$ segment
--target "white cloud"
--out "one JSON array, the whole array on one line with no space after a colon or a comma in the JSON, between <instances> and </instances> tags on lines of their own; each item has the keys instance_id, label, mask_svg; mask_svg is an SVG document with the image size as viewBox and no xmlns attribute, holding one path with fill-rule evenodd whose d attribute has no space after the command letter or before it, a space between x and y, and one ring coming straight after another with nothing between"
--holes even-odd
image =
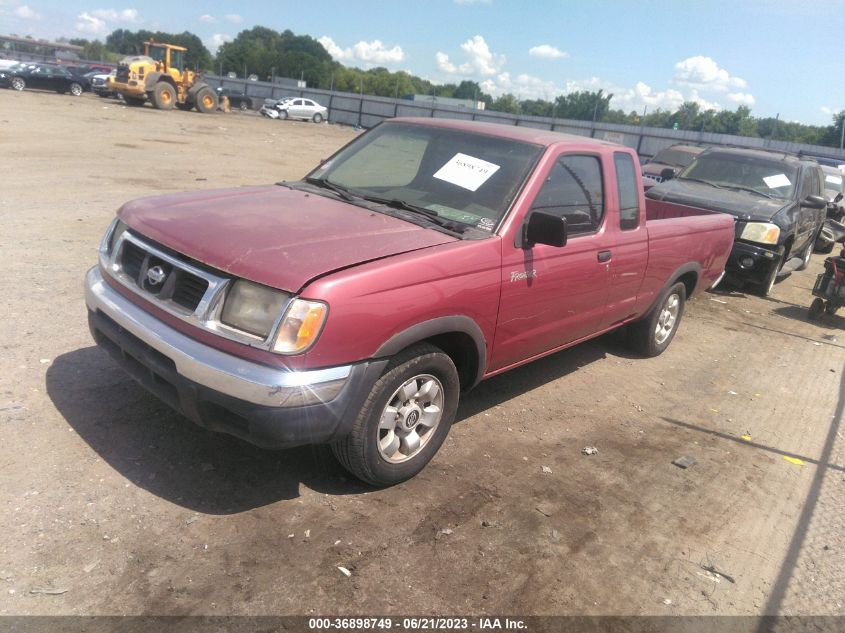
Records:
<instances>
[{"instance_id":1,"label":"white cloud","mask_svg":"<svg viewBox=\"0 0 845 633\"><path fill-rule=\"evenodd\" d=\"M560 50L556 47L546 44L535 46L529 49L529 56L547 59L562 59L570 57L568 53Z\"/></svg>"},{"instance_id":2,"label":"white cloud","mask_svg":"<svg viewBox=\"0 0 845 633\"><path fill-rule=\"evenodd\" d=\"M438 51L435 56L439 70L450 74L457 74L465 76L483 76L488 77L499 73L505 64L506 60L505 56L493 53L481 35L477 35L460 45L468 58L466 62L457 66L450 61L449 56L445 53Z\"/></svg>"},{"instance_id":3,"label":"white cloud","mask_svg":"<svg viewBox=\"0 0 845 633\"><path fill-rule=\"evenodd\" d=\"M228 14L224 16L227 21L234 24L240 24L243 20L242 16L241 16L237 14Z\"/></svg>"},{"instance_id":4,"label":"white cloud","mask_svg":"<svg viewBox=\"0 0 845 633\"><path fill-rule=\"evenodd\" d=\"M100 9L91 11L91 15L96 18L107 21L118 22L126 22L133 23L138 21L138 11L133 8L128 8L119 11L114 9Z\"/></svg>"},{"instance_id":5,"label":"white cloud","mask_svg":"<svg viewBox=\"0 0 845 633\"><path fill-rule=\"evenodd\" d=\"M215 33L211 37L204 40L204 43L211 53L215 54L218 48L224 44L233 40L232 36L227 34Z\"/></svg>"},{"instance_id":6,"label":"white cloud","mask_svg":"<svg viewBox=\"0 0 845 633\"><path fill-rule=\"evenodd\" d=\"M210 24L212 23L216 23L217 19L213 16L209 14L203 14L197 19L201 22Z\"/></svg>"},{"instance_id":7,"label":"white cloud","mask_svg":"<svg viewBox=\"0 0 845 633\"><path fill-rule=\"evenodd\" d=\"M523 73L518 75L514 78L507 72L502 72L494 78L485 80L480 83L482 90L496 96L506 93L515 94L520 100L531 99L537 99L552 100L565 91L551 82L535 76Z\"/></svg>"},{"instance_id":8,"label":"white cloud","mask_svg":"<svg viewBox=\"0 0 845 633\"><path fill-rule=\"evenodd\" d=\"M15 9L14 14L18 17L23 19L36 20L40 20L42 16L27 5L21 5Z\"/></svg>"},{"instance_id":9,"label":"white cloud","mask_svg":"<svg viewBox=\"0 0 845 633\"><path fill-rule=\"evenodd\" d=\"M99 18L85 12L77 16L76 29L79 32L97 35L104 34L108 29L105 21Z\"/></svg>"},{"instance_id":10,"label":"white cloud","mask_svg":"<svg viewBox=\"0 0 845 633\"><path fill-rule=\"evenodd\" d=\"M833 116L836 115L840 112L845 108L832 108L828 106L822 106L820 109L821 112L827 115Z\"/></svg>"},{"instance_id":11,"label":"white cloud","mask_svg":"<svg viewBox=\"0 0 845 633\"><path fill-rule=\"evenodd\" d=\"M699 56L694 56L676 63L674 82L699 89L719 91L725 92L732 88L747 88L747 82L742 78L730 75L728 71L719 67L715 60L709 57Z\"/></svg>"},{"instance_id":12,"label":"white cloud","mask_svg":"<svg viewBox=\"0 0 845 633\"><path fill-rule=\"evenodd\" d=\"M370 42L360 41L350 48L342 48L330 36L323 36L317 39L335 60L345 62L359 61L369 65L395 64L404 61L406 55L399 44L388 49L381 40L374 40Z\"/></svg>"},{"instance_id":13,"label":"white cloud","mask_svg":"<svg viewBox=\"0 0 845 633\"><path fill-rule=\"evenodd\" d=\"M727 94L727 98L734 103L741 105L752 106L754 105L756 101L754 97L749 93L736 92L738 93L731 93Z\"/></svg>"}]
</instances>

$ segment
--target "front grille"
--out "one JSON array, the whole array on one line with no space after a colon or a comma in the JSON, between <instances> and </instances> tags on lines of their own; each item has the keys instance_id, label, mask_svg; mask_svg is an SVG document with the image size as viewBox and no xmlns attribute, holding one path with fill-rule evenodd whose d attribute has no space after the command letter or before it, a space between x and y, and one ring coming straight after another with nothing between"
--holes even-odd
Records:
<instances>
[{"instance_id":1,"label":"front grille","mask_svg":"<svg viewBox=\"0 0 845 633\"><path fill-rule=\"evenodd\" d=\"M116 81L120 83L128 83L130 74L129 67L124 65L119 65L117 70L116 77Z\"/></svg>"},{"instance_id":2,"label":"front grille","mask_svg":"<svg viewBox=\"0 0 845 633\"><path fill-rule=\"evenodd\" d=\"M124 280L140 290L142 295L160 302L178 306L177 311L191 313L197 309L209 288L209 280L187 269L193 267L185 261L181 266L178 257L162 254L153 248L145 248L141 242L130 239L124 239L115 258L116 271Z\"/></svg>"}]
</instances>

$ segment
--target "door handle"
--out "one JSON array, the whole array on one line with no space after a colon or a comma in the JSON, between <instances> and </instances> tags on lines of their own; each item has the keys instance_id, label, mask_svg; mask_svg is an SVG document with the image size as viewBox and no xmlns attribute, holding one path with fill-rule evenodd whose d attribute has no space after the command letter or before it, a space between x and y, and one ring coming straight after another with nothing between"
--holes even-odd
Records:
<instances>
[{"instance_id":1,"label":"door handle","mask_svg":"<svg viewBox=\"0 0 845 633\"><path fill-rule=\"evenodd\" d=\"M598 252L597 257L598 261L603 263L608 262L611 258L612 254L610 250L607 250Z\"/></svg>"}]
</instances>

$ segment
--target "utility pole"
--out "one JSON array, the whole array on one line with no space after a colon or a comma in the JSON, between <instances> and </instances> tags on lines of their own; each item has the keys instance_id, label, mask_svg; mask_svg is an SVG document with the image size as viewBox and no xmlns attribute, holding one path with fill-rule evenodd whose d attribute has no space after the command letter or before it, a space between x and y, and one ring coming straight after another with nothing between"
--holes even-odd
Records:
<instances>
[{"instance_id":1,"label":"utility pole","mask_svg":"<svg viewBox=\"0 0 845 633\"><path fill-rule=\"evenodd\" d=\"M779 118L779 113L777 113L775 119L772 132L770 139L775 139L777 131L778 124Z\"/></svg>"},{"instance_id":2,"label":"utility pole","mask_svg":"<svg viewBox=\"0 0 845 633\"><path fill-rule=\"evenodd\" d=\"M842 150L845 143L845 116L841 116L839 120L841 130L840 141L840 150Z\"/></svg>"}]
</instances>

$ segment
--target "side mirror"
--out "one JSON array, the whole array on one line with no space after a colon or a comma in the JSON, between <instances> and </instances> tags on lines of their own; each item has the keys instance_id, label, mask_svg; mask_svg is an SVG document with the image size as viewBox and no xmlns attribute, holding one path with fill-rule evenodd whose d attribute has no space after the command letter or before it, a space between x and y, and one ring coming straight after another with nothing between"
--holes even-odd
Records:
<instances>
[{"instance_id":1,"label":"side mirror","mask_svg":"<svg viewBox=\"0 0 845 633\"><path fill-rule=\"evenodd\" d=\"M674 169L670 168L665 168L660 172L660 176L663 181L667 181L672 179L675 177L675 173Z\"/></svg>"},{"instance_id":2,"label":"side mirror","mask_svg":"<svg viewBox=\"0 0 845 633\"><path fill-rule=\"evenodd\" d=\"M809 207L815 209L823 209L827 207L828 202L824 197L817 195L808 195L802 203L802 207L803 206Z\"/></svg>"},{"instance_id":3,"label":"side mirror","mask_svg":"<svg viewBox=\"0 0 845 633\"><path fill-rule=\"evenodd\" d=\"M524 249L531 248L536 244L544 244L556 247L563 247L567 241L567 227L565 218L540 211L535 211L530 213L523 225L518 246Z\"/></svg>"}]
</instances>

